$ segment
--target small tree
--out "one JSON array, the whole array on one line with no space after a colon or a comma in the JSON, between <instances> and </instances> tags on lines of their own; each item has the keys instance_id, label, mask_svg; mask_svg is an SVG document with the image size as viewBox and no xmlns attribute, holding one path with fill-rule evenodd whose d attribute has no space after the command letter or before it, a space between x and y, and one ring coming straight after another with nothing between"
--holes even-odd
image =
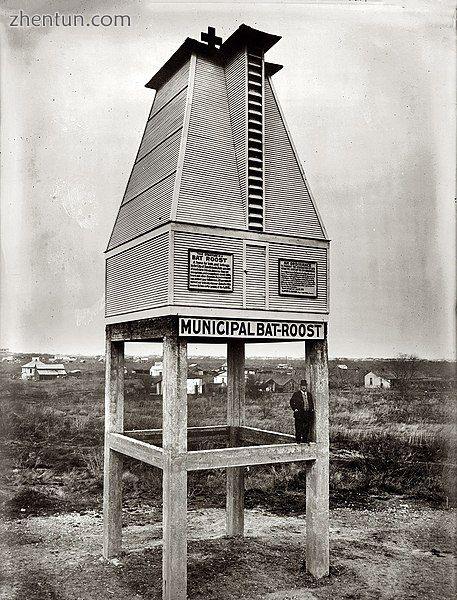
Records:
<instances>
[{"instance_id":1,"label":"small tree","mask_svg":"<svg viewBox=\"0 0 457 600\"><path fill-rule=\"evenodd\" d=\"M253 374L249 374L246 381L246 394L250 399L255 400L259 399L262 395L262 391L260 390L258 382Z\"/></svg>"},{"instance_id":2,"label":"small tree","mask_svg":"<svg viewBox=\"0 0 457 600\"><path fill-rule=\"evenodd\" d=\"M418 375L419 358L415 355L411 354L399 354L395 361L393 371L398 381L398 387L403 391L409 388L413 379Z\"/></svg>"}]
</instances>

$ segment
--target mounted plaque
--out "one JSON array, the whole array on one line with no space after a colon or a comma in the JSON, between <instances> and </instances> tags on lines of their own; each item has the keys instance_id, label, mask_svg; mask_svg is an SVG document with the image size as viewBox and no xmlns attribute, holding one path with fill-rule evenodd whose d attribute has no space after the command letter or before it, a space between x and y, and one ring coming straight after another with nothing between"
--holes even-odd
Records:
<instances>
[{"instance_id":1,"label":"mounted plaque","mask_svg":"<svg viewBox=\"0 0 457 600\"><path fill-rule=\"evenodd\" d=\"M313 297L317 297L317 263L312 261L294 260L279 259L279 294L286 296Z\"/></svg>"},{"instance_id":2,"label":"mounted plaque","mask_svg":"<svg viewBox=\"0 0 457 600\"><path fill-rule=\"evenodd\" d=\"M233 254L213 252L204 250L196 250L190 249L188 255L188 290L198 290L224 292L233 292Z\"/></svg>"}]
</instances>

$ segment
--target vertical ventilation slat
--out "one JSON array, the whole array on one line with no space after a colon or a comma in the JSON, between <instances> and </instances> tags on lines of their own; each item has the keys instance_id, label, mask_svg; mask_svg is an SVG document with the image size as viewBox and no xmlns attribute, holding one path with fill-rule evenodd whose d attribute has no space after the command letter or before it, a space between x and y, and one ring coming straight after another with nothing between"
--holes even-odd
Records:
<instances>
[{"instance_id":1,"label":"vertical ventilation slat","mask_svg":"<svg viewBox=\"0 0 457 600\"><path fill-rule=\"evenodd\" d=\"M266 250L265 246L261 246L246 244L246 262L247 266L246 273L246 309L266 309Z\"/></svg>"},{"instance_id":2,"label":"vertical ventilation slat","mask_svg":"<svg viewBox=\"0 0 457 600\"><path fill-rule=\"evenodd\" d=\"M247 53L248 66L247 70L248 108L247 122L248 150L248 178L247 182L248 214L248 229L262 231L264 227L264 172L263 139L264 107L263 74L263 52L252 48Z\"/></svg>"}]
</instances>

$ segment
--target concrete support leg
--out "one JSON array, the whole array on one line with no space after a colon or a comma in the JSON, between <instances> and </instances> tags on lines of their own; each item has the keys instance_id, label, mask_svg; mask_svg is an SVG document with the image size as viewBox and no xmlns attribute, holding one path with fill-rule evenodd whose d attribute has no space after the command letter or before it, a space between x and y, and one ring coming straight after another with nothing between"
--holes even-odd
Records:
<instances>
[{"instance_id":1,"label":"concrete support leg","mask_svg":"<svg viewBox=\"0 0 457 600\"><path fill-rule=\"evenodd\" d=\"M187 452L187 342L173 335L164 337L163 352L163 447L164 457L163 480L163 600L186 600L187 594L187 473L184 461L180 454Z\"/></svg>"},{"instance_id":2,"label":"concrete support leg","mask_svg":"<svg viewBox=\"0 0 457 600\"><path fill-rule=\"evenodd\" d=\"M306 369L308 384L308 389L314 399L315 409L315 415L314 438L317 444L318 458L308 464L306 480L306 567L308 572L317 578L323 577L329 574L329 427L329 419L328 406L329 402L327 340L311 340L306 342Z\"/></svg>"},{"instance_id":3,"label":"concrete support leg","mask_svg":"<svg viewBox=\"0 0 457 600\"><path fill-rule=\"evenodd\" d=\"M235 429L244 423L245 399L245 342L238 340L232 340L227 343L227 423L231 427L229 441L232 446L237 443ZM227 488L226 513L226 531L228 536L243 536L244 532L244 467L235 467L226 469Z\"/></svg>"},{"instance_id":4,"label":"concrete support leg","mask_svg":"<svg viewBox=\"0 0 457 600\"><path fill-rule=\"evenodd\" d=\"M121 455L110 449L107 437L110 432L123 433L124 397L124 342L113 342L107 338L106 348L105 411L105 434L104 467L103 520L103 554L104 558L110 558L119 553L121 549L122 539L122 459Z\"/></svg>"}]
</instances>

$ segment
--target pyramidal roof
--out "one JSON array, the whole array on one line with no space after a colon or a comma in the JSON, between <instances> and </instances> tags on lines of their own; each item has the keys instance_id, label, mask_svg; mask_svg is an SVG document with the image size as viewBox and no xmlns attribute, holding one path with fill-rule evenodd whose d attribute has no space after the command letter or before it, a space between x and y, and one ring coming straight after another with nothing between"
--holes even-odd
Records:
<instances>
[{"instance_id":1,"label":"pyramidal roof","mask_svg":"<svg viewBox=\"0 0 457 600\"><path fill-rule=\"evenodd\" d=\"M110 250L141 236L170 221L234 229L254 229L259 231L309 238L328 239L284 120L271 80L272 75L283 67L264 61L264 53L278 41L280 37L242 25L223 44L218 43L213 31L207 34L208 44L188 38L146 85L156 92L140 145L108 246Z\"/></svg>"}]
</instances>

